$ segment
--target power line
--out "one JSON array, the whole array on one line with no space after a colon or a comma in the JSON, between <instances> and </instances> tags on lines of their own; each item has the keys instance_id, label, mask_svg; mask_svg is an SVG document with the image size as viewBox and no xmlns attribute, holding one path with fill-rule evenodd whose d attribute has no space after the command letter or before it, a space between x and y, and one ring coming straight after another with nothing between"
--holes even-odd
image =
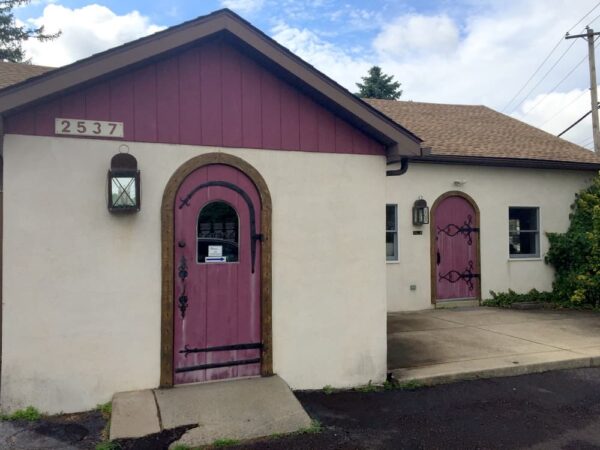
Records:
<instances>
[{"instance_id":1,"label":"power line","mask_svg":"<svg viewBox=\"0 0 600 450\"><path fill-rule=\"evenodd\" d=\"M538 128L542 128L543 126L551 121L563 112L570 106L586 94L588 93L588 90L584 90L583 92L571 101L566 105L564 106L556 113L540 125L539 124Z\"/></svg>"},{"instance_id":2,"label":"power line","mask_svg":"<svg viewBox=\"0 0 600 450\"><path fill-rule=\"evenodd\" d=\"M600 2L599 2L587 13L573 26L566 32L569 33L589 15L596 9L600 6ZM590 23L597 19L600 15L599 15L595 17Z\"/></svg>"},{"instance_id":3,"label":"power line","mask_svg":"<svg viewBox=\"0 0 600 450\"><path fill-rule=\"evenodd\" d=\"M522 86L519 90L504 107L500 112L505 112L512 103L523 91L550 58L552 56L563 40L563 38L561 38L542 62L538 66L529 78ZM571 48L573 45L572 43L563 54L558 59L542 78L512 110L516 110L531 94L548 75ZM576 23L569 29L567 33L571 31L596 9L600 6L600 2L599 2L590 10ZM597 20L598 16L591 21Z\"/></svg>"},{"instance_id":4,"label":"power line","mask_svg":"<svg viewBox=\"0 0 600 450\"><path fill-rule=\"evenodd\" d=\"M518 91L505 106L500 112L504 112L508 107L519 95L525 88L540 70L547 61L562 42L563 38L561 38L550 52L529 78Z\"/></svg>"},{"instance_id":5,"label":"power line","mask_svg":"<svg viewBox=\"0 0 600 450\"><path fill-rule=\"evenodd\" d=\"M546 78L573 46L574 41L559 57L550 68L535 85L528 92L522 99L512 110L516 110L531 94ZM552 54L552 52L558 47L558 43L548 56L542 63L534 73L517 94L503 109L502 111L503 113L510 104L516 98L529 82L537 73ZM563 38L561 38L562 43Z\"/></svg>"},{"instance_id":6,"label":"power line","mask_svg":"<svg viewBox=\"0 0 600 450\"><path fill-rule=\"evenodd\" d=\"M583 147L584 147L593 143L593 137L590 137L586 139L575 145L579 145Z\"/></svg>"},{"instance_id":7,"label":"power line","mask_svg":"<svg viewBox=\"0 0 600 450\"><path fill-rule=\"evenodd\" d=\"M570 70L553 88L532 107L523 113L524 115L528 115L542 103L548 99L549 95L553 93L575 70L582 64L587 60L587 54L583 59L579 61L579 63Z\"/></svg>"},{"instance_id":8,"label":"power line","mask_svg":"<svg viewBox=\"0 0 600 450\"><path fill-rule=\"evenodd\" d=\"M559 134L556 136L560 137L561 136L570 130L575 126L585 119L586 117L592 113L592 109L582 116L572 124Z\"/></svg>"}]
</instances>

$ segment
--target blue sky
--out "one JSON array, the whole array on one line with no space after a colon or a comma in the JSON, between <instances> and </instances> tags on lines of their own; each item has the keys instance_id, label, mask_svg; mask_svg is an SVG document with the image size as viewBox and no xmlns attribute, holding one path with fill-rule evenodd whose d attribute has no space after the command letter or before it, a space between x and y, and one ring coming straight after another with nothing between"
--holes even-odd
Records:
<instances>
[{"instance_id":1,"label":"blue sky","mask_svg":"<svg viewBox=\"0 0 600 450\"><path fill-rule=\"evenodd\" d=\"M409 0L346 0L203 0L199 1L169 0L142 1L138 0L33 0L31 5L16 10L19 21L33 25L45 24L50 31L60 29L64 32L59 40L48 43L29 42L25 47L33 63L56 66L69 63L92 54L227 6L351 91L355 90L355 85L371 66L377 64L402 83L404 100L450 103L484 104L557 134L589 109L589 79L587 70L585 41L563 41L564 33L597 5L598 0ZM565 137L584 146L591 135L589 123L585 121ZM558 47L545 66L515 100L511 100L550 51L558 42ZM600 30L600 7L596 7L572 32L578 32L588 23ZM535 86L555 60L557 66Z\"/></svg>"}]
</instances>

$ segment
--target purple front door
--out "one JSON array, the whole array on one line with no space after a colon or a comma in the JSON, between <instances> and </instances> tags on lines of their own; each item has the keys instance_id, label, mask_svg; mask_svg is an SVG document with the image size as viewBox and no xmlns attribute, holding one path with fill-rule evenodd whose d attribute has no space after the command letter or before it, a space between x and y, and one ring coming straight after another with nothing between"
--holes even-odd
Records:
<instances>
[{"instance_id":1,"label":"purple front door","mask_svg":"<svg viewBox=\"0 0 600 450\"><path fill-rule=\"evenodd\" d=\"M438 301L458 299L470 299L477 298L479 294L479 264L478 257L479 231L476 212L472 204L462 196L453 195L445 198L436 206L433 219L433 230L435 234L434 273L436 290L435 297Z\"/></svg>"},{"instance_id":2,"label":"purple front door","mask_svg":"<svg viewBox=\"0 0 600 450\"><path fill-rule=\"evenodd\" d=\"M261 335L260 284L260 218L261 204L257 189L247 176L233 167L217 164L202 167L190 174L179 187L174 208L174 267L175 273L174 302L174 384L206 381L236 377L260 375Z\"/></svg>"}]
</instances>

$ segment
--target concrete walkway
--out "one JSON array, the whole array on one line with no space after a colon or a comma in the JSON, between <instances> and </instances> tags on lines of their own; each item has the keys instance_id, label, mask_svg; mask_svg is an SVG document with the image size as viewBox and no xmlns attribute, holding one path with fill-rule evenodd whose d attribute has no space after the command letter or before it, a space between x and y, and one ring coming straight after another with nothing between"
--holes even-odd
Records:
<instances>
[{"instance_id":1,"label":"concrete walkway","mask_svg":"<svg viewBox=\"0 0 600 450\"><path fill-rule=\"evenodd\" d=\"M600 366L600 314L591 312L544 310L512 310L482 307L473 308L439 309L413 313L391 313L388 317L388 367L398 381L418 380L425 384L437 384L456 380L515 375L561 369Z\"/></svg>"},{"instance_id":2,"label":"concrete walkway","mask_svg":"<svg viewBox=\"0 0 600 450\"><path fill-rule=\"evenodd\" d=\"M137 438L156 433L163 430L193 425L172 447L179 444L192 447L210 444L219 439L248 439L276 434L293 432L311 426L311 420L285 382L277 376L273 377L241 379L180 386L170 389L147 390L119 393L113 397L110 433L110 439Z\"/></svg>"}]
</instances>

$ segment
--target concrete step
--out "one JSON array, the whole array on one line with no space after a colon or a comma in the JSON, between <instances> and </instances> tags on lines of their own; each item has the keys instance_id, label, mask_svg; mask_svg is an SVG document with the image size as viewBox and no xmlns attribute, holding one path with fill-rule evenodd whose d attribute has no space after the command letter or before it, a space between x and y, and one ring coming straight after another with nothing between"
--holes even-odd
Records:
<instances>
[{"instance_id":1,"label":"concrete step","mask_svg":"<svg viewBox=\"0 0 600 450\"><path fill-rule=\"evenodd\" d=\"M242 440L282 433L290 433L310 426L311 422L310 418L285 382L278 376L241 379L179 386L169 389L147 390L115 394L113 398L113 413L111 419L110 439L135 438L186 425L198 425L185 433L173 446L180 444L192 447L210 444L219 439L229 439Z\"/></svg>"}]
</instances>

